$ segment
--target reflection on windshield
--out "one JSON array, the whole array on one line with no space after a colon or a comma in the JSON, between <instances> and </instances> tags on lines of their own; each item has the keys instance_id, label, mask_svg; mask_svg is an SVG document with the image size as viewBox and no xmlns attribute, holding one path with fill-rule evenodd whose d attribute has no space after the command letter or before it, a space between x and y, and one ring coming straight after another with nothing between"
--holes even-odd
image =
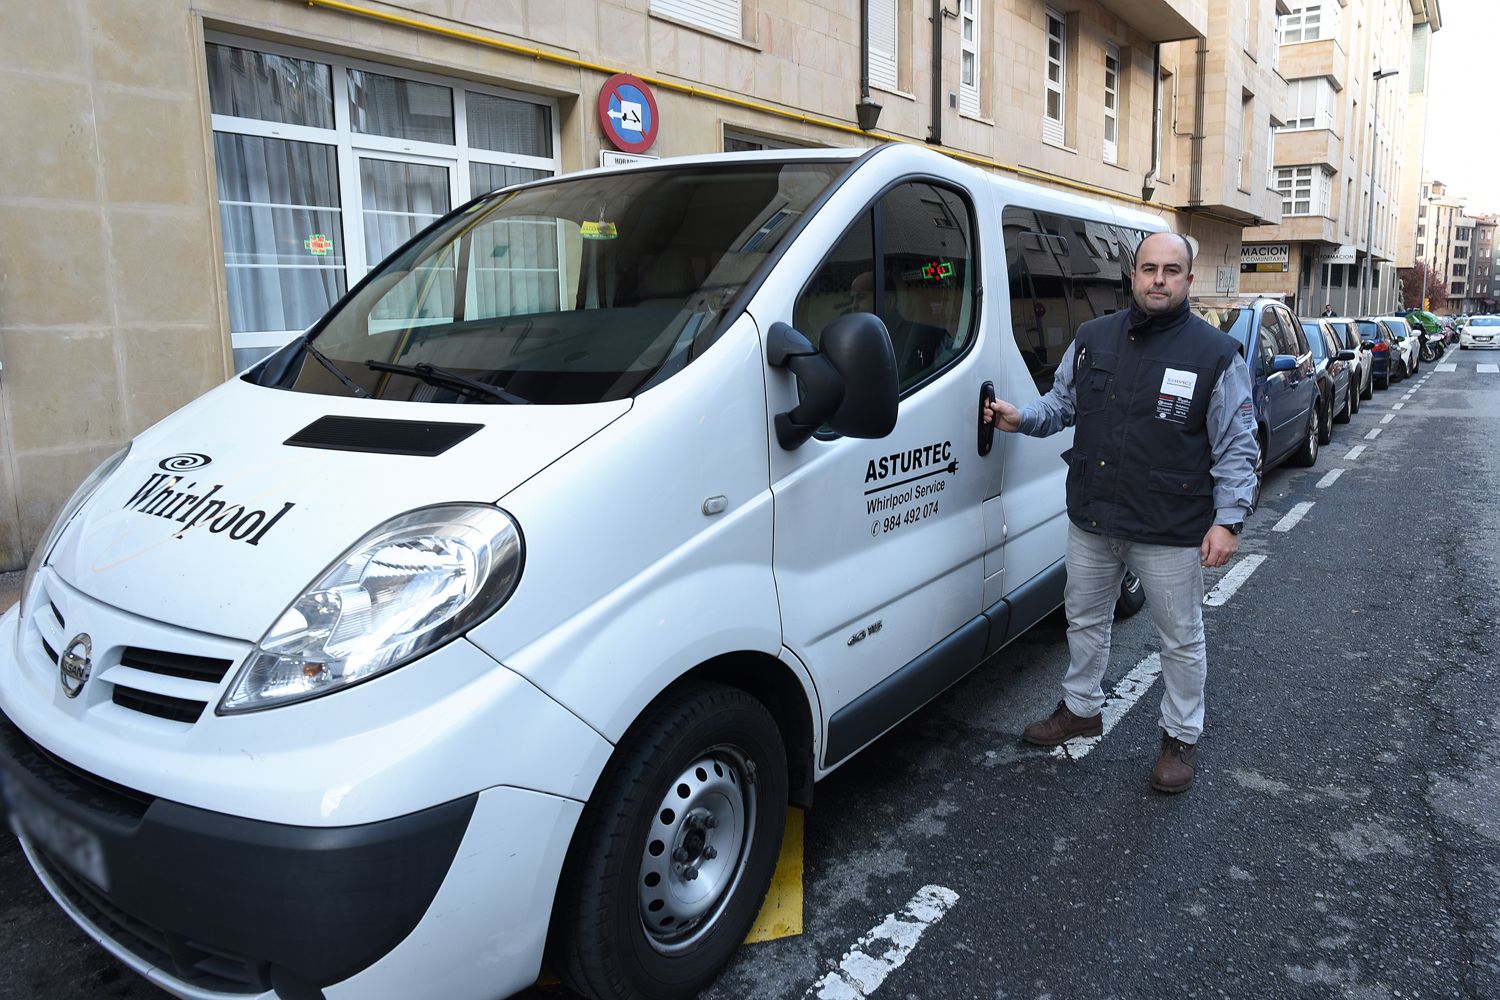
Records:
<instances>
[{"instance_id":1,"label":"reflection on windshield","mask_svg":"<svg viewBox=\"0 0 1500 1000\"><path fill-rule=\"evenodd\" d=\"M384 263L310 338L318 350L373 397L431 402L572 404L615 400L636 395L680 370L714 342L739 291L849 163L802 161L745 163L611 173L552 182L494 195L457 212ZM300 391L349 395L324 365L303 358L265 366L265 380Z\"/></svg>"},{"instance_id":2,"label":"reflection on windshield","mask_svg":"<svg viewBox=\"0 0 1500 1000\"><path fill-rule=\"evenodd\" d=\"M1234 337L1240 344L1243 349L1248 343L1248 334L1253 312L1253 308L1228 306L1218 307L1200 304L1192 307L1197 315L1218 329Z\"/></svg>"}]
</instances>

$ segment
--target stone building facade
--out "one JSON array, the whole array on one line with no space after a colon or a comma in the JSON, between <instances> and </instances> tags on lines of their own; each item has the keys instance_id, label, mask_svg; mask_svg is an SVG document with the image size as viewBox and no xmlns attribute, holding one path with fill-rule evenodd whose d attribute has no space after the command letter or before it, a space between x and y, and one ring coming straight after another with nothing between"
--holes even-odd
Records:
<instances>
[{"instance_id":1,"label":"stone building facade","mask_svg":"<svg viewBox=\"0 0 1500 1000\"><path fill-rule=\"evenodd\" d=\"M0 571L20 567L75 484L134 434L296 335L407 235L448 209L501 184L599 166L615 152L597 110L602 86L617 71L643 78L654 93L659 127L650 157L783 145L870 145L883 141L927 142L970 163L1158 212L1200 243L1199 289L1238 288L1241 228L1276 221L1282 204L1269 179L1272 127L1284 120L1285 82L1275 70L1277 17L1289 4L1209 0L525 0L500 4L447 0L59 0L11 6L0 52L0 310Z\"/></svg>"},{"instance_id":2,"label":"stone building facade","mask_svg":"<svg viewBox=\"0 0 1500 1000\"><path fill-rule=\"evenodd\" d=\"M1403 195L1420 177L1420 141L1416 146L1417 164L1408 163L1411 135L1425 135L1425 124L1413 125L1412 114L1426 115L1427 46L1442 23L1437 0L1291 0L1292 11L1280 18L1280 71L1289 82L1288 117L1276 136L1274 181L1284 198L1280 223L1245 232L1245 243L1273 249L1286 268L1246 274L1246 290L1281 294L1302 314L1317 314L1330 304L1341 315L1389 313L1399 305L1400 293L1396 272L1401 252L1409 246L1414 216L1403 217ZM1415 74L1423 78L1417 91L1410 86Z\"/></svg>"}]
</instances>

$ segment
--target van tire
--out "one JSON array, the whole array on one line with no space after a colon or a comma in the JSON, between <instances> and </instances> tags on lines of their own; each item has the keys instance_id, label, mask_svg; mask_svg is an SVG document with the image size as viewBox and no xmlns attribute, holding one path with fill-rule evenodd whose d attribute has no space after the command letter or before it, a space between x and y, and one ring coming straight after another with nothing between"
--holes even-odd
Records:
<instances>
[{"instance_id":1,"label":"van tire","mask_svg":"<svg viewBox=\"0 0 1500 1000\"><path fill-rule=\"evenodd\" d=\"M1122 580L1120 593L1115 608L1115 619L1125 619L1131 617L1140 611L1145 602L1144 588L1139 578L1127 570Z\"/></svg>"},{"instance_id":2,"label":"van tire","mask_svg":"<svg viewBox=\"0 0 1500 1000\"><path fill-rule=\"evenodd\" d=\"M666 1000L693 997L715 978L743 942L760 909L778 860L788 801L788 769L780 731L768 710L748 693L729 687L693 682L659 699L627 731L583 812L561 880L551 935L550 966L570 989L594 1000ZM692 920L690 933L674 935L671 926L647 928L647 917L654 921ZM684 901L696 890L704 893L699 909Z\"/></svg>"}]
</instances>

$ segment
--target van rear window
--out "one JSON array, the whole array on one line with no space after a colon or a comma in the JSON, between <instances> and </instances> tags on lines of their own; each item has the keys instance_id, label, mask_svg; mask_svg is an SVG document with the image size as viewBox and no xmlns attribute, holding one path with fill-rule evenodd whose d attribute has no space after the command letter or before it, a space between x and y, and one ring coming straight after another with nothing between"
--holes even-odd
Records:
<instances>
[{"instance_id":1,"label":"van rear window","mask_svg":"<svg viewBox=\"0 0 1500 1000\"><path fill-rule=\"evenodd\" d=\"M716 339L742 289L850 163L805 161L768 161L606 173L533 185L482 198L437 223L376 268L370 278L312 330L310 352L299 339L253 374L260 382L306 392L431 402L579 404L628 398L669 377L692 361Z\"/></svg>"}]
</instances>

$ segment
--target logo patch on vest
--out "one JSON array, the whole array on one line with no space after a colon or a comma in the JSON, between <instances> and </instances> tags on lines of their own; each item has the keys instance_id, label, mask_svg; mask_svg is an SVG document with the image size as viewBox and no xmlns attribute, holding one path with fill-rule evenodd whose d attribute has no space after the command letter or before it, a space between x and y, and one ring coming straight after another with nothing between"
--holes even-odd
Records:
<instances>
[{"instance_id":1,"label":"logo patch on vest","mask_svg":"<svg viewBox=\"0 0 1500 1000\"><path fill-rule=\"evenodd\" d=\"M1162 384L1158 396L1156 414L1156 418L1180 424L1186 424L1198 376L1193 372L1167 368L1164 373Z\"/></svg>"}]
</instances>

